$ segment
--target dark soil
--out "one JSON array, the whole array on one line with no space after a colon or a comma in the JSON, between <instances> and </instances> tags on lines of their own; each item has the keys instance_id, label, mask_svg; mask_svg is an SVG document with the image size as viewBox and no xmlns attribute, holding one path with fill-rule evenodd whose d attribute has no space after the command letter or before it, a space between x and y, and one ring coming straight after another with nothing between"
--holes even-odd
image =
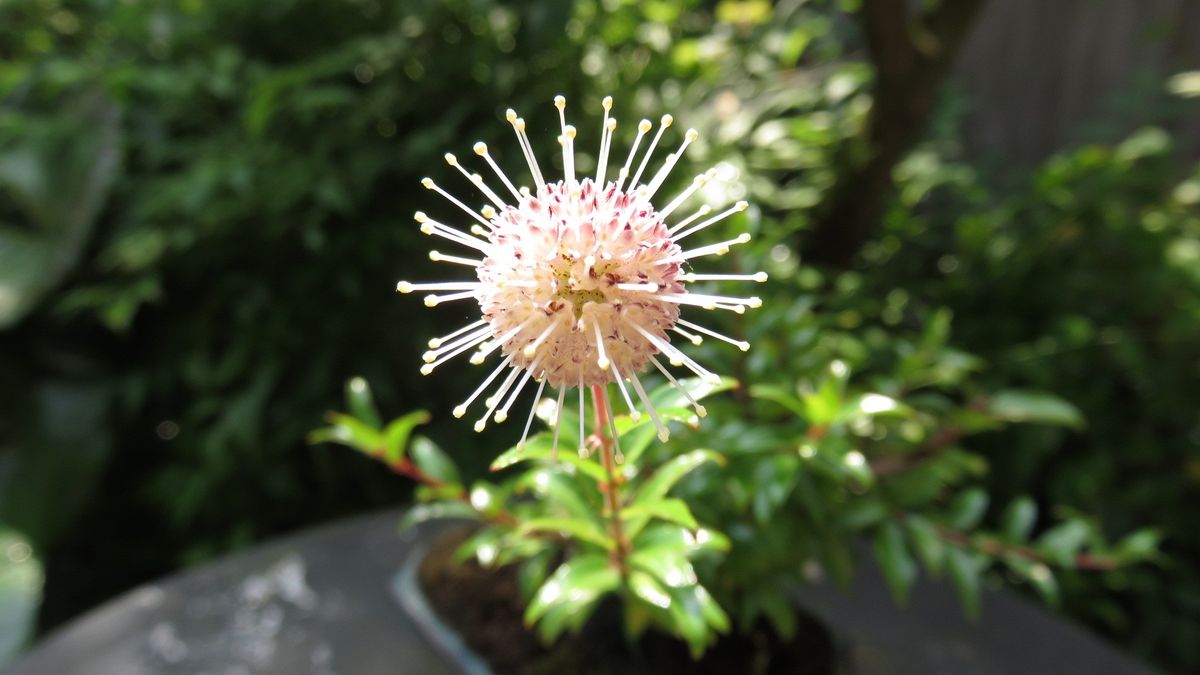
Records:
<instances>
[{"instance_id":1,"label":"dark soil","mask_svg":"<svg viewBox=\"0 0 1200 675\"><path fill-rule=\"evenodd\" d=\"M683 643L667 635L649 632L634 646L624 640L617 601L602 604L579 635L566 635L551 647L544 646L522 623L523 610L514 569L485 570L474 562L458 565L452 560L453 552L470 530L451 530L434 542L420 568L420 581L431 605L443 620L462 634L468 645L489 664L497 675L710 675L829 675L835 672L835 649L829 632L812 618L801 614L796 639L784 643L765 625L756 626L752 633L727 635L708 650L700 661L693 661Z\"/></svg>"}]
</instances>

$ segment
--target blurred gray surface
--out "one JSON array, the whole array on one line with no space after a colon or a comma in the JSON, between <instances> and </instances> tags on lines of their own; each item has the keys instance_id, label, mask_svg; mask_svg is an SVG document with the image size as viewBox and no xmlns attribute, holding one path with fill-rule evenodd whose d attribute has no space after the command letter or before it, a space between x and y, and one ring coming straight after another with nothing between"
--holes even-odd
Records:
<instances>
[{"instance_id":1,"label":"blurred gray surface","mask_svg":"<svg viewBox=\"0 0 1200 675\"><path fill-rule=\"evenodd\" d=\"M455 672L422 637L412 620L391 594L396 575L416 541L438 530L440 524L427 524L401 536L396 529L402 511L390 511L339 522L295 535L135 590L104 605L54 633L6 671L6 675L135 675L158 674L219 675L368 675L381 674L444 675ZM800 592L801 601L833 629L846 660L844 673L877 675L1048 674L1129 675L1152 672L1084 631L1012 593L985 593L981 623L965 621L948 583L919 582L906 609L895 607L877 570L865 564L850 593L821 582Z\"/></svg>"}]
</instances>

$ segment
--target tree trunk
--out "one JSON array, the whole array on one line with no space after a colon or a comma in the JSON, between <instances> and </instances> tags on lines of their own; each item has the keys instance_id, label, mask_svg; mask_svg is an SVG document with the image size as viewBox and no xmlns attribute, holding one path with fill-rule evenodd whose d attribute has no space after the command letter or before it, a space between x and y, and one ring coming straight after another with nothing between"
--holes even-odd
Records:
<instances>
[{"instance_id":1,"label":"tree trunk","mask_svg":"<svg viewBox=\"0 0 1200 675\"><path fill-rule=\"evenodd\" d=\"M934 110L940 87L985 0L947 0L919 14L914 22L907 0L863 0L859 18L875 73L872 110L864 133L843 147L839 177L822 205L816 225L806 241L805 254L811 261L847 268L876 230L894 190L893 169L919 141Z\"/></svg>"}]
</instances>

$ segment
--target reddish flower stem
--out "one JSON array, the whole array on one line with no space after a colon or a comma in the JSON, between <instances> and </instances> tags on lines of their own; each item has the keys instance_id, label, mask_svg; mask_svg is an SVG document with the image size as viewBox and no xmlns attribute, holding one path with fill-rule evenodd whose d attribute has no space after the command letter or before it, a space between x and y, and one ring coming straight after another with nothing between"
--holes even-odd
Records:
<instances>
[{"instance_id":1,"label":"reddish flower stem","mask_svg":"<svg viewBox=\"0 0 1200 675\"><path fill-rule=\"evenodd\" d=\"M612 564L625 576L628 572L627 559L629 551L629 544L625 537L620 518L621 502L619 491L620 478L617 472L614 449L614 439L608 435L609 425L607 387L601 384L591 385L595 410L595 424L593 437L597 442L601 463L607 475L607 482L600 486L604 496L610 523L610 534L615 544L610 556Z\"/></svg>"}]
</instances>

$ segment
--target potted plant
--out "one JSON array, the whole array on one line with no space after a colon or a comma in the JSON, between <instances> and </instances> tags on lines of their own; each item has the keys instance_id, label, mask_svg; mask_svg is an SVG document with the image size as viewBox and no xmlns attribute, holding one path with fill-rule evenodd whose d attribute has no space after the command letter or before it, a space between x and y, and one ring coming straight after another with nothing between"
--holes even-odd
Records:
<instances>
[{"instance_id":1,"label":"potted plant","mask_svg":"<svg viewBox=\"0 0 1200 675\"><path fill-rule=\"evenodd\" d=\"M519 443L490 462L497 479L466 484L450 456L413 430L429 418L418 411L383 424L363 379L348 383L347 412L334 414L312 440L338 442L362 451L421 484L407 524L433 518L465 518L478 524L452 544L435 545L417 575L424 581L452 580L454 587L426 588L432 606L496 672L731 672L834 672L834 643L788 591L819 574L850 584L860 539L867 541L897 602L904 602L920 570L951 579L969 616L977 613L982 574L1001 567L1054 602L1056 568L1110 570L1154 555L1157 533L1144 529L1110 545L1090 518L1069 512L1038 530L1038 507L1028 498L993 506L979 484L987 463L959 444L962 438L1016 422L1079 426L1075 408L1047 394L1019 391L977 392L968 376L980 363L947 346L950 316L936 313L917 330L883 339L842 330L794 298L803 279L787 272L770 288L780 307L751 322L740 319L763 300L722 294L708 285L767 280L763 272L694 272L689 264L749 240L747 233L686 249L679 241L747 210L741 201L712 215L705 205L683 218L675 213L717 174L702 172L671 200L654 200L697 132L690 130L657 169L650 161L673 118L640 122L622 168L607 175L617 125L605 98L596 174L585 177L575 169L575 128L566 122L566 100L558 96L563 179L548 182L516 112L506 114L529 168L532 187L518 187L478 142L473 149L496 177L490 182L445 157L490 202L476 211L428 177L423 183L469 217L469 230L416 213L422 231L448 240L476 257L433 251L431 259L472 270L467 280L430 283L399 282L399 292L428 291L427 306L468 299L479 303L480 319L429 344L422 373L473 350L475 364L495 353L500 362L453 414L462 418L474 404L485 410L475 429L505 420L528 383L537 385ZM744 382L714 375L672 343L672 334L703 348L704 338L754 352L734 365ZM681 318L681 309L721 310L735 318L733 337ZM659 357L686 371L675 376ZM534 416L548 426L536 432Z\"/></svg>"}]
</instances>

